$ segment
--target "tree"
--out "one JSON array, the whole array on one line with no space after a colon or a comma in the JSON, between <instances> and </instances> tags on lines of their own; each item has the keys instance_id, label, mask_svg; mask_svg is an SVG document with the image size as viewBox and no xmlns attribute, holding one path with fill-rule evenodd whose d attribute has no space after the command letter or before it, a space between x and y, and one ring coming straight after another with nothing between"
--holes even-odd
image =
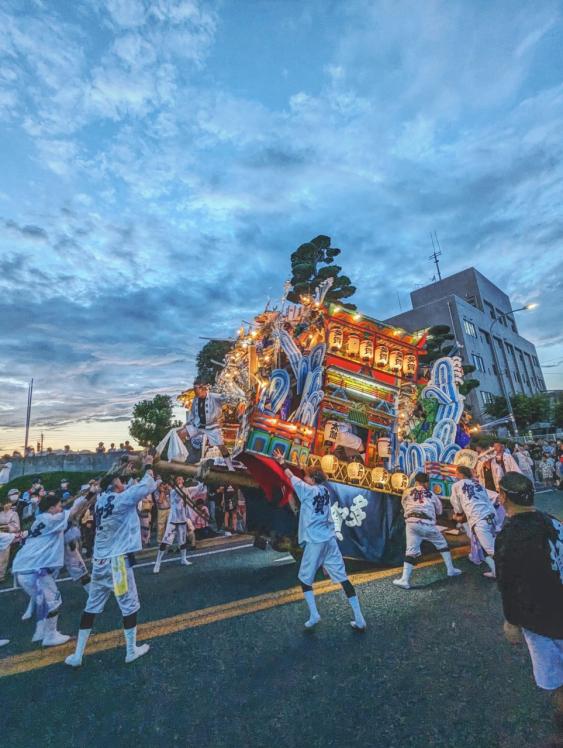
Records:
<instances>
[{"instance_id":1,"label":"tree","mask_svg":"<svg viewBox=\"0 0 563 748\"><path fill-rule=\"evenodd\" d=\"M556 428L563 428L563 398L557 401L554 407L553 416L553 426Z\"/></svg>"},{"instance_id":2,"label":"tree","mask_svg":"<svg viewBox=\"0 0 563 748\"><path fill-rule=\"evenodd\" d=\"M217 376L221 369L221 365L226 355L233 347L234 343L227 340L211 340L203 346L197 356L197 378L209 384L214 384Z\"/></svg>"},{"instance_id":3,"label":"tree","mask_svg":"<svg viewBox=\"0 0 563 748\"><path fill-rule=\"evenodd\" d=\"M332 264L335 257L341 254L341 250L330 246L332 241L329 236L320 235L310 241L301 245L291 256L292 279L291 277L292 290L288 295L288 300L295 303L299 303L302 296L313 294L316 288L320 283L328 278L333 278L333 283L325 298L328 303L337 303L346 308L352 310L356 310L356 305L342 301L354 295L356 289L347 275L340 275L342 270L340 266Z\"/></svg>"},{"instance_id":4,"label":"tree","mask_svg":"<svg viewBox=\"0 0 563 748\"><path fill-rule=\"evenodd\" d=\"M133 416L129 428L130 435L142 446L155 445L161 441L170 429L182 426L181 422L173 419L173 402L171 397L167 395L157 395L151 400L144 400L137 403L133 409Z\"/></svg>"},{"instance_id":5,"label":"tree","mask_svg":"<svg viewBox=\"0 0 563 748\"><path fill-rule=\"evenodd\" d=\"M546 420L549 414L549 401L545 394L539 393L529 396L522 393L511 396L510 400L516 423L519 429L526 429L534 423ZM493 418L499 418L508 415L508 406L505 398L497 395L487 406L486 413Z\"/></svg>"}]
</instances>

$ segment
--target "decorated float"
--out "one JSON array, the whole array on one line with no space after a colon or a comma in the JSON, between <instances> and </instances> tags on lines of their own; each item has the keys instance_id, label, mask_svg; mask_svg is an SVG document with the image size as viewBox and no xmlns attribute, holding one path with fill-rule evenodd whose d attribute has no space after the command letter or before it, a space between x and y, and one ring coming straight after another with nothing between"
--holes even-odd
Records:
<instances>
[{"instance_id":1,"label":"decorated float","mask_svg":"<svg viewBox=\"0 0 563 748\"><path fill-rule=\"evenodd\" d=\"M267 501L283 514L291 486L271 455L279 448L298 474L309 465L319 465L327 475L332 496L332 513L344 557L375 563L398 563L401 559L405 535L399 499L414 473L422 469L430 473L433 489L446 499L449 495L456 458L463 460L462 448L469 442L462 423L464 400L458 388L464 376L459 358L440 358L429 371L418 364L427 340L427 331L410 333L325 299L332 282L330 277L297 303L288 302L289 283L279 305L270 307L239 328L233 348L228 352L214 388L226 398L224 435L233 455L259 485ZM183 404L189 405L190 392L183 394ZM211 449L204 457L218 457Z\"/></svg>"}]
</instances>

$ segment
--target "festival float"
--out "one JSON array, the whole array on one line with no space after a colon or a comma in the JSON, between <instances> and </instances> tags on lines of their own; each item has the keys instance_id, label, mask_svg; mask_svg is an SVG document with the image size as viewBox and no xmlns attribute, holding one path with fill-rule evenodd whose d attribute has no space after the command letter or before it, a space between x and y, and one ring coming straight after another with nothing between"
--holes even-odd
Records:
<instances>
[{"instance_id":1,"label":"festival float","mask_svg":"<svg viewBox=\"0 0 563 748\"><path fill-rule=\"evenodd\" d=\"M271 455L279 448L298 476L306 466L319 465L329 478L334 523L344 557L379 564L400 563L404 547L404 526L399 499L413 474L422 469L430 473L432 489L446 499L449 495L456 463L472 458L463 448L469 440L463 428L463 398L458 389L464 374L459 358L441 358L428 370L418 365L427 339L426 331L410 333L325 300L332 281L330 277L297 303L288 302L289 283L278 306L268 306L249 323L241 325L213 389L226 397L224 435L233 456L260 488L265 501L283 514L292 485ZM202 457L222 460L211 449ZM191 393L187 391L180 399L188 407ZM224 478L237 484L239 471Z\"/></svg>"}]
</instances>

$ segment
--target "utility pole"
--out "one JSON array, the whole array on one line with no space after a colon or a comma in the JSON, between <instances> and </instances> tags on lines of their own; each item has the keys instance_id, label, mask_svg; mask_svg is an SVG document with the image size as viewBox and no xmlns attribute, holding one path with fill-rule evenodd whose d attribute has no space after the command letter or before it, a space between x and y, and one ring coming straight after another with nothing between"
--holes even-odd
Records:
<instances>
[{"instance_id":1,"label":"utility pole","mask_svg":"<svg viewBox=\"0 0 563 748\"><path fill-rule=\"evenodd\" d=\"M433 250L432 256L431 254L428 259L434 262L439 282L442 280L439 264L439 258L442 254L440 246L436 232L434 232L434 236L431 232L430 234Z\"/></svg>"},{"instance_id":2,"label":"utility pole","mask_svg":"<svg viewBox=\"0 0 563 748\"><path fill-rule=\"evenodd\" d=\"M30 421L32 400L33 386L33 377L29 383L28 390L28 396L26 418L25 436L24 455L24 462L27 455L29 436Z\"/></svg>"}]
</instances>

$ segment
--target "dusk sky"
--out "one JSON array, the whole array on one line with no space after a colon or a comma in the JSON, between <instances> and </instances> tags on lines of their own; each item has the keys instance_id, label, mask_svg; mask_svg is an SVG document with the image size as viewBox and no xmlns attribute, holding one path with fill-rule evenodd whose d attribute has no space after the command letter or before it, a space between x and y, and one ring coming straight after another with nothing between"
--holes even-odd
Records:
<instances>
[{"instance_id":1,"label":"dusk sky","mask_svg":"<svg viewBox=\"0 0 563 748\"><path fill-rule=\"evenodd\" d=\"M47 445L83 447L127 438L127 422L134 402L160 392L175 395L191 384L200 337L227 336L280 293L289 270L289 255L299 244L323 233L344 251L338 261L359 288L354 300L363 312L382 319L409 308L409 291L432 280L430 231L437 231L442 249L442 274L447 275L473 265L511 295L514 306L536 300L538 309L518 315L519 330L536 344L548 388L563 388L561 305L563 294L563 23L558 2L398 1L269 0L208 2L193 0L4 0L0 7L0 351L0 451L22 446L28 379L36 379L32 436L44 429Z\"/></svg>"}]
</instances>

